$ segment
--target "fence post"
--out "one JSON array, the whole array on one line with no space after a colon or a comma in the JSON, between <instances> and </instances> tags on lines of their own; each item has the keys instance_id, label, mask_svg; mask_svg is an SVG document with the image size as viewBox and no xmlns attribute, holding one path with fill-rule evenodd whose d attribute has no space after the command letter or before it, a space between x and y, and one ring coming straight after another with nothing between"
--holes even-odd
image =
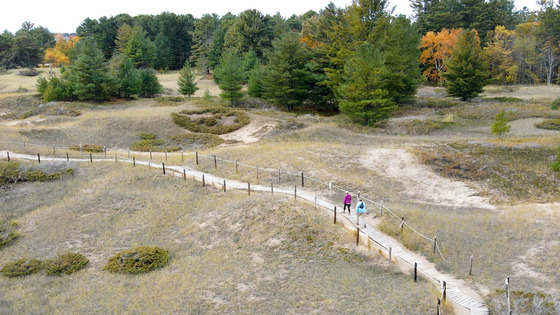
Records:
<instances>
[{"instance_id":1,"label":"fence post","mask_svg":"<svg viewBox=\"0 0 560 315\"><path fill-rule=\"evenodd\" d=\"M80 155L83 156L83 147L81 143L79 145L80 151Z\"/></svg>"},{"instance_id":2,"label":"fence post","mask_svg":"<svg viewBox=\"0 0 560 315\"><path fill-rule=\"evenodd\" d=\"M390 263L392 259L391 255L392 257L392 247L389 247L388 259Z\"/></svg>"},{"instance_id":3,"label":"fence post","mask_svg":"<svg viewBox=\"0 0 560 315\"><path fill-rule=\"evenodd\" d=\"M301 172L301 179L302 187L304 187L304 172Z\"/></svg>"},{"instance_id":4,"label":"fence post","mask_svg":"<svg viewBox=\"0 0 560 315\"><path fill-rule=\"evenodd\" d=\"M93 163L92 155L91 151L89 155L90 155L90 163Z\"/></svg>"},{"instance_id":5,"label":"fence post","mask_svg":"<svg viewBox=\"0 0 560 315\"><path fill-rule=\"evenodd\" d=\"M258 181L259 177L259 167L257 164L256 169L256 178Z\"/></svg>"},{"instance_id":6,"label":"fence post","mask_svg":"<svg viewBox=\"0 0 560 315\"><path fill-rule=\"evenodd\" d=\"M153 151L149 150L150 158L151 161L152 159L152 152Z\"/></svg>"},{"instance_id":7,"label":"fence post","mask_svg":"<svg viewBox=\"0 0 560 315\"><path fill-rule=\"evenodd\" d=\"M162 166L163 174L164 176L166 174L165 169L165 163L162 162Z\"/></svg>"},{"instance_id":8,"label":"fence post","mask_svg":"<svg viewBox=\"0 0 560 315\"><path fill-rule=\"evenodd\" d=\"M107 156L106 146L103 147L104 154L104 158L108 157Z\"/></svg>"},{"instance_id":9,"label":"fence post","mask_svg":"<svg viewBox=\"0 0 560 315\"><path fill-rule=\"evenodd\" d=\"M337 208L338 207L334 206L334 224L336 224L337 220Z\"/></svg>"},{"instance_id":10,"label":"fence post","mask_svg":"<svg viewBox=\"0 0 560 315\"><path fill-rule=\"evenodd\" d=\"M294 188L294 198L296 201L297 197L297 185L295 185Z\"/></svg>"},{"instance_id":11,"label":"fence post","mask_svg":"<svg viewBox=\"0 0 560 315\"><path fill-rule=\"evenodd\" d=\"M133 157L133 166L134 168L136 164L135 160L135 157Z\"/></svg>"},{"instance_id":12,"label":"fence post","mask_svg":"<svg viewBox=\"0 0 560 315\"><path fill-rule=\"evenodd\" d=\"M223 183L223 191L226 192L226 181L224 178Z\"/></svg>"},{"instance_id":13,"label":"fence post","mask_svg":"<svg viewBox=\"0 0 560 315\"><path fill-rule=\"evenodd\" d=\"M187 179L186 175L186 171L187 170L183 169L183 179L186 180Z\"/></svg>"},{"instance_id":14,"label":"fence post","mask_svg":"<svg viewBox=\"0 0 560 315\"><path fill-rule=\"evenodd\" d=\"M417 262L415 262L414 265L414 282L417 282Z\"/></svg>"},{"instance_id":15,"label":"fence post","mask_svg":"<svg viewBox=\"0 0 560 315\"><path fill-rule=\"evenodd\" d=\"M472 272L473 260L473 255L471 255L470 258L470 263L469 276L472 276Z\"/></svg>"},{"instance_id":16,"label":"fence post","mask_svg":"<svg viewBox=\"0 0 560 315\"><path fill-rule=\"evenodd\" d=\"M38 161L39 165L41 163L40 158L40 153L37 153Z\"/></svg>"},{"instance_id":17,"label":"fence post","mask_svg":"<svg viewBox=\"0 0 560 315\"><path fill-rule=\"evenodd\" d=\"M238 160L235 160L235 166L236 174L238 174Z\"/></svg>"},{"instance_id":18,"label":"fence post","mask_svg":"<svg viewBox=\"0 0 560 315\"><path fill-rule=\"evenodd\" d=\"M510 296L510 279L508 276L505 281L506 285L507 302L508 306L508 314L511 315L512 313L511 309Z\"/></svg>"},{"instance_id":19,"label":"fence post","mask_svg":"<svg viewBox=\"0 0 560 315\"><path fill-rule=\"evenodd\" d=\"M332 181L330 181L328 185L329 191L329 197L332 197Z\"/></svg>"},{"instance_id":20,"label":"fence post","mask_svg":"<svg viewBox=\"0 0 560 315\"><path fill-rule=\"evenodd\" d=\"M69 155L67 152L66 155L67 162L69 162Z\"/></svg>"},{"instance_id":21,"label":"fence post","mask_svg":"<svg viewBox=\"0 0 560 315\"><path fill-rule=\"evenodd\" d=\"M360 232L359 226L357 226L356 229L356 235L357 233L356 240L356 245L359 246L359 242L360 238L359 236Z\"/></svg>"},{"instance_id":22,"label":"fence post","mask_svg":"<svg viewBox=\"0 0 560 315\"><path fill-rule=\"evenodd\" d=\"M278 170L278 181L280 184L281 179L280 175L281 177L280 167Z\"/></svg>"},{"instance_id":23,"label":"fence post","mask_svg":"<svg viewBox=\"0 0 560 315\"><path fill-rule=\"evenodd\" d=\"M401 218L400 228L401 230L401 234L403 233L404 223L404 215L402 215Z\"/></svg>"},{"instance_id":24,"label":"fence post","mask_svg":"<svg viewBox=\"0 0 560 315\"><path fill-rule=\"evenodd\" d=\"M250 196L251 190L250 182L248 182L248 196Z\"/></svg>"},{"instance_id":25,"label":"fence post","mask_svg":"<svg viewBox=\"0 0 560 315\"><path fill-rule=\"evenodd\" d=\"M168 161L167 156L167 152L168 151L164 150L165 158L166 163Z\"/></svg>"},{"instance_id":26,"label":"fence post","mask_svg":"<svg viewBox=\"0 0 560 315\"><path fill-rule=\"evenodd\" d=\"M217 168L217 158L215 154L214 156L214 164L216 170Z\"/></svg>"},{"instance_id":27,"label":"fence post","mask_svg":"<svg viewBox=\"0 0 560 315\"><path fill-rule=\"evenodd\" d=\"M198 151L196 151L195 154L195 160L197 166L199 163L198 155Z\"/></svg>"},{"instance_id":28,"label":"fence post","mask_svg":"<svg viewBox=\"0 0 560 315\"><path fill-rule=\"evenodd\" d=\"M317 194L315 194L314 202L315 201L314 203L315 207L316 210L317 208Z\"/></svg>"},{"instance_id":29,"label":"fence post","mask_svg":"<svg viewBox=\"0 0 560 315\"><path fill-rule=\"evenodd\" d=\"M10 156L8 151L7 153L7 159L9 163L10 161Z\"/></svg>"},{"instance_id":30,"label":"fence post","mask_svg":"<svg viewBox=\"0 0 560 315\"><path fill-rule=\"evenodd\" d=\"M439 315L441 314L440 311L441 300L438 298L437 301L437 309L436 314Z\"/></svg>"},{"instance_id":31,"label":"fence post","mask_svg":"<svg viewBox=\"0 0 560 315\"><path fill-rule=\"evenodd\" d=\"M181 160L183 164L184 162L184 153L182 150L181 155Z\"/></svg>"},{"instance_id":32,"label":"fence post","mask_svg":"<svg viewBox=\"0 0 560 315\"><path fill-rule=\"evenodd\" d=\"M205 177L203 173L202 178L202 186L205 187Z\"/></svg>"},{"instance_id":33,"label":"fence post","mask_svg":"<svg viewBox=\"0 0 560 315\"><path fill-rule=\"evenodd\" d=\"M441 298L444 302L446 299L446 281L443 281L442 286L442 293Z\"/></svg>"},{"instance_id":34,"label":"fence post","mask_svg":"<svg viewBox=\"0 0 560 315\"><path fill-rule=\"evenodd\" d=\"M271 192L273 195L274 191L273 187L273 183L271 180Z\"/></svg>"},{"instance_id":35,"label":"fence post","mask_svg":"<svg viewBox=\"0 0 560 315\"><path fill-rule=\"evenodd\" d=\"M433 246L433 251L434 255L436 253L437 243L437 237L434 237Z\"/></svg>"},{"instance_id":36,"label":"fence post","mask_svg":"<svg viewBox=\"0 0 560 315\"><path fill-rule=\"evenodd\" d=\"M53 155L56 155L55 143L54 145L53 143Z\"/></svg>"}]
</instances>

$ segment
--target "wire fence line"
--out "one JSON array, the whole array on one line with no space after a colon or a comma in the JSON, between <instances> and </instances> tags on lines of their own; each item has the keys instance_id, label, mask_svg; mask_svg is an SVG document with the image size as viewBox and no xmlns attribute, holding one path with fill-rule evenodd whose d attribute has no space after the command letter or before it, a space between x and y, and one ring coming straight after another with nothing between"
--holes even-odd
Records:
<instances>
[{"instance_id":1,"label":"wire fence line","mask_svg":"<svg viewBox=\"0 0 560 315\"><path fill-rule=\"evenodd\" d=\"M388 213L397 220L401 225L406 227L421 238L430 243L434 242L434 251L437 251L444 262L448 262L444 257L439 245L435 238L431 238L420 232L401 217L396 214L381 201L379 202L362 196L360 192L354 192L329 182L325 182L315 178L305 175L304 171L296 172L290 172L280 168L261 167L219 157L216 155L204 155L197 152L142 152L132 151L134 155L150 156L147 164L150 168L154 154L161 157L163 154L167 163L168 157L177 157L179 154L183 163L185 156L191 157L196 156L196 165L200 164L199 158L209 159L214 161L214 166L217 170L217 162L234 164L237 172L239 166L255 170L257 171L257 177L259 177L259 173L263 172L262 176L266 178L265 173L268 173L268 178L272 184L274 175L278 177L278 183L282 182L281 177L291 176L295 182L294 188L297 189L299 179L302 187L306 181L314 182L320 190L328 189L328 197L332 197L333 193L342 193L349 192L367 202L380 209L382 214ZM47 155L57 155L57 149L60 156L61 151L65 150L73 152L80 151L81 160L101 160L110 161L114 160L118 162L119 159L130 162L137 161L129 149L123 150L107 151L107 146L92 148L80 145L68 146L46 145L22 141L18 142L14 141L6 141L0 140L0 144L10 145L14 145L24 149L30 149L30 147L41 148L48 151ZM70 161L70 154L66 151L66 158ZM76 160L75 154L71 160ZM124 151L127 155L122 155ZM316 195L319 193L315 191Z\"/></svg>"}]
</instances>

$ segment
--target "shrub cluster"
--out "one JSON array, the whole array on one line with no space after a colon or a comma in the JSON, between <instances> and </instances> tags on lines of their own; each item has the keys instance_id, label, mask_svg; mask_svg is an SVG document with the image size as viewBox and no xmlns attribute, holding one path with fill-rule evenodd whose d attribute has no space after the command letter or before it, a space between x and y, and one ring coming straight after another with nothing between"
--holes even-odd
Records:
<instances>
[{"instance_id":1,"label":"shrub cluster","mask_svg":"<svg viewBox=\"0 0 560 315\"><path fill-rule=\"evenodd\" d=\"M21 70L16 74L22 76L26 76L33 77L38 75L39 73L40 72L35 69L23 69L25 70Z\"/></svg>"},{"instance_id":2,"label":"shrub cluster","mask_svg":"<svg viewBox=\"0 0 560 315\"><path fill-rule=\"evenodd\" d=\"M104 147L100 145L82 144L81 149L83 152L87 152L98 153L104 152ZM73 145L68 148L71 150L80 151L80 145Z\"/></svg>"},{"instance_id":3,"label":"shrub cluster","mask_svg":"<svg viewBox=\"0 0 560 315\"><path fill-rule=\"evenodd\" d=\"M172 137L171 139L175 144L180 145L184 148L195 149L208 148L212 147L217 146L223 143L224 141L223 139L215 135L206 133L186 133L182 134Z\"/></svg>"},{"instance_id":4,"label":"shrub cluster","mask_svg":"<svg viewBox=\"0 0 560 315\"><path fill-rule=\"evenodd\" d=\"M36 259L23 258L7 264L3 267L0 271L4 276L11 277L24 276L44 270L49 275L71 274L83 268L90 261L80 253L68 252L60 255L55 259L43 261Z\"/></svg>"},{"instance_id":5,"label":"shrub cluster","mask_svg":"<svg viewBox=\"0 0 560 315\"><path fill-rule=\"evenodd\" d=\"M189 111L183 111L171 114L173 120L176 124L193 132L198 132L216 134L223 134L232 132L241 128L250 123L250 119L248 115L240 111L237 111L226 108L208 108L208 109ZM234 117L233 122L228 122L226 119L230 117ZM197 118L190 117L199 115L205 115Z\"/></svg>"},{"instance_id":6,"label":"shrub cluster","mask_svg":"<svg viewBox=\"0 0 560 315\"><path fill-rule=\"evenodd\" d=\"M157 134L141 133L139 136L141 140L135 142L130 145L130 149L137 151L146 152L150 151L157 152L162 152L166 151L171 152L182 150L180 146L175 146L171 145L166 141L162 139L157 139Z\"/></svg>"},{"instance_id":7,"label":"shrub cluster","mask_svg":"<svg viewBox=\"0 0 560 315\"><path fill-rule=\"evenodd\" d=\"M551 106L552 111L553 110L557 110L560 109L560 98L555 99L552 103Z\"/></svg>"},{"instance_id":8,"label":"shrub cluster","mask_svg":"<svg viewBox=\"0 0 560 315\"><path fill-rule=\"evenodd\" d=\"M140 246L117 253L109 258L109 262L105 269L111 272L122 273L129 273L134 274L147 272L164 266L168 263L169 258L169 254L167 250L156 247L144 246Z\"/></svg>"},{"instance_id":9,"label":"shrub cluster","mask_svg":"<svg viewBox=\"0 0 560 315\"><path fill-rule=\"evenodd\" d=\"M41 182L55 180L59 179L66 175L72 175L75 173L74 169L66 169L58 172L50 173L46 173L40 170L31 169L31 170L23 170L19 162L11 162L0 162L0 186L2 186L10 184L14 184L21 181L36 182Z\"/></svg>"},{"instance_id":10,"label":"shrub cluster","mask_svg":"<svg viewBox=\"0 0 560 315\"><path fill-rule=\"evenodd\" d=\"M19 237L19 234L15 232L15 231L17 227L17 223L13 222L7 223L9 222L4 222L0 221L0 248L1 248L9 243L18 237Z\"/></svg>"},{"instance_id":11,"label":"shrub cluster","mask_svg":"<svg viewBox=\"0 0 560 315\"><path fill-rule=\"evenodd\" d=\"M536 124L535 125L536 128L551 130L560 130L560 119L553 119L551 120L544 120L543 122Z\"/></svg>"}]
</instances>

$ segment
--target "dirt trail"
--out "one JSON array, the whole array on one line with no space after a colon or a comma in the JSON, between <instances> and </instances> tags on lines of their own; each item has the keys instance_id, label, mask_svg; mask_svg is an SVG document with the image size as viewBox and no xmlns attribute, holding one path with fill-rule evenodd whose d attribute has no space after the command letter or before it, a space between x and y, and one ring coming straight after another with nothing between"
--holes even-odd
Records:
<instances>
[{"instance_id":1,"label":"dirt trail","mask_svg":"<svg viewBox=\"0 0 560 315\"><path fill-rule=\"evenodd\" d=\"M478 196L479 192L462 182L449 179L441 176L435 173L427 166L421 164L407 151L403 149L383 148L375 148L368 151L366 155L361 158L363 165L373 170L382 176L392 179L400 183L406 188L402 192L406 199L414 202L449 206L456 207L464 207L490 209L495 209L489 202L488 199Z\"/></svg>"}]
</instances>

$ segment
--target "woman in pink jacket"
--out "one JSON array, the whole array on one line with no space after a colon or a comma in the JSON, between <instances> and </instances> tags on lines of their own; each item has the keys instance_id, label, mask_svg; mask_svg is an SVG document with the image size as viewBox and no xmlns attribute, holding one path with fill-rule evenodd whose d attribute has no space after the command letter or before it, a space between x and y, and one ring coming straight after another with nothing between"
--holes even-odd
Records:
<instances>
[{"instance_id":1,"label":"woman in pink jacket","mask_svg":"<svg viewBox=\"0 0 560 315\"><path fill-rule=\"evenodd\" d=\"M348 191L346 191L346 195L344 199L344 205L343 212L344 214L347 207L350 215L351 198L351 196Z\"/></svg>"}]
</instances>

